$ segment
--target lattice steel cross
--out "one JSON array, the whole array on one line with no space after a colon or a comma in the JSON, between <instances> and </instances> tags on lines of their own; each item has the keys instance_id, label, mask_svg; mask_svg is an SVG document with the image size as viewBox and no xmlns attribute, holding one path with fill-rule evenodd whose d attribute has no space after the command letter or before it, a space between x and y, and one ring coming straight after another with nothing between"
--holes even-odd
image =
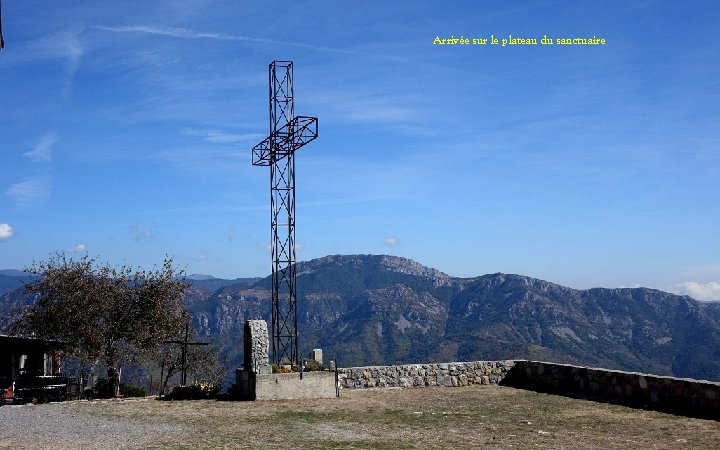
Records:
<instances>
[{"instance_id":1,"label":"lattice steel cross","mask_svg":"<svg viewBox=\"0 0 720 450\"><path fill-rule=\"evenodd\" d=\"M278 364L288 361L293 364L298 364L297 321L295 229L295 177L294 152L318 137L318 121L316 117L294 116L293 73L293 64L289 61L273 61L269 67L270 135L252 149L252 165L270 166L272 288L272 343L273 363Z\"/></svg>"}]
</instances>

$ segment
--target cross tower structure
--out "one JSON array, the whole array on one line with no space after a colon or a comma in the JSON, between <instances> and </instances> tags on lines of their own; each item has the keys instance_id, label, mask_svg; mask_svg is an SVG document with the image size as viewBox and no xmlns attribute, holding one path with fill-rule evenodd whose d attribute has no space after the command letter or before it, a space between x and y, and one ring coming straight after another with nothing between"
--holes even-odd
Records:
<instances>
[{"instance_id":1,"label":"cross tower structure","mask_svg":"<svg viewBox=\"0 0 720 450\"><path fill-rule=\"evenodd\" d=\"M273 61L269 66L269 88L270 134L252 149L252 165L270 166L271 237L272 285L272 342L273 364L287 363L298 364L299 360L297 334L296 258L295 243L295 175L294 152L318 137L318 121L317 117L299 116L294 115L293 63L289 61Z\"/></svg>"}]
</instances>

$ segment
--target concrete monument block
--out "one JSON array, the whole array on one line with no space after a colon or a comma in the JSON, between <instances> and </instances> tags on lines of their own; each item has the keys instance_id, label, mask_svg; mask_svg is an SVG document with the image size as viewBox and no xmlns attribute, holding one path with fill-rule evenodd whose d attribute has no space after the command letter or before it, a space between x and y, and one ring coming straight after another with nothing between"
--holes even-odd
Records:
<instances>
[{"instance_id":1,"label":"concrete monument block","mask_svg":"<svg viewBox=\"0 0 720 450\"><path fill-rule=\"evenodd\" d=\"M267 374L271 373L271 367L269 361L269 338L267 322L263 320L249 320L245 322L244 339L244 370L257 374Z\"/></svg>"}]
</instances>

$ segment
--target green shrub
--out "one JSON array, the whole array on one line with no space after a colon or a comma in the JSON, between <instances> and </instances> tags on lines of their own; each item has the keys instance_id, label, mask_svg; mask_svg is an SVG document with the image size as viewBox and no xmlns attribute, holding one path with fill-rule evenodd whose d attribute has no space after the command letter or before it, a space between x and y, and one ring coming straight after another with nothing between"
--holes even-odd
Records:
<instances>
[{"instance_id":1,"label":"green shrub","mask_svg":"<svg viewBox=\"0 0 720 450\"><path fill-rule=\"evenodd\" d=\"M297 366L287 364L277 365L279 364L274 364L270 367L272 367L272 373L284 373L299 372L299 367Z\"/></svg>"},{"instance_id":2,"label":"green shrub","mask_svg":"<svg viewBox=\"0 0 720 450\"><path fill-rule=\"evenodd\" d=\"M98 378L95 382L93 388L93 398L110 398L114 396L114 393L111 392L111 387L109 381L105 378Z\"/></svg>"},{"instance_id":3,"label":"green shrub","mask_svg":"<svg viewBox=\"0 0 720 450\"><path fill-rule=\"evenodd\" d=\"M272 373L283 373L300 372L300 366L294 365L285 364L281 365L276 364L272 364ZM325 367L320 363L313 359L304 359L304 372L316 371L320 371L325 370Z\"/></svg>"},{"instance_id":4,"label":"green shrub","mask_svg":"<svg viewBox=\"0 0 720 450\"><path fill-rule=\"evenodd\" d=\"M195 382L189 386L178 386L174 388L171 393L162 398L164 400L188 400L211 399L216 397L220 390L220 385L216 383L202 382Z\"/></svg>"},{"instance_id":5,"label":"green shrub","mask_svg":"<svg viewBox=\"0 0 720 450\"><path fill-rule=\"evenodd\" d=\"M146 397L146 392L144 388L139 386L129 385L123 384L125 383L120 383L119 390L121 395L127 397Z\"/></svg>"},{"instance_id":6,"label":"green shrub","mask_svg":"<svg viewBox=\"0 0 720 450\"><path fill-rule=\"evenodd\" d=\"M325 370L324 366L319 362L313 359L305 359L304 362L304 371L308 372L313 371L321 371Z\"/></svg>"},{"instance_id":7,"label":"green shrub","mask_svg":"<svg viewBox=\"0 0 720 450\"><path fill-rule=\"evenodd\" d=\"M214 398L218 394L220 390L220 386L218 383L204 382L196 382L191 385L191 389L196 392L201 396L198 398Z\"/></svg>"}]
</instances>

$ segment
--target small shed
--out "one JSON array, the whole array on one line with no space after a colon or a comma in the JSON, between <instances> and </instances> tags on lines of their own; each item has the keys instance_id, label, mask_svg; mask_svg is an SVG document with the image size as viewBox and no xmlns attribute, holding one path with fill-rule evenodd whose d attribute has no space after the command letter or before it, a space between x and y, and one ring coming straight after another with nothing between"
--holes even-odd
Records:
<instances>
[{"instance_id":1,"label":"small shed","mask_svg":"<svg viewBox=\"0 0 720 450\"><path fill-rule=\"evenodd\" d=\"M43 377L54 377L60 375L60 357L63 343L56 341L34 338L0 335L0 391L5 399L13 398L13 385L20 376Z\"/></svg>"}]
</instances>

